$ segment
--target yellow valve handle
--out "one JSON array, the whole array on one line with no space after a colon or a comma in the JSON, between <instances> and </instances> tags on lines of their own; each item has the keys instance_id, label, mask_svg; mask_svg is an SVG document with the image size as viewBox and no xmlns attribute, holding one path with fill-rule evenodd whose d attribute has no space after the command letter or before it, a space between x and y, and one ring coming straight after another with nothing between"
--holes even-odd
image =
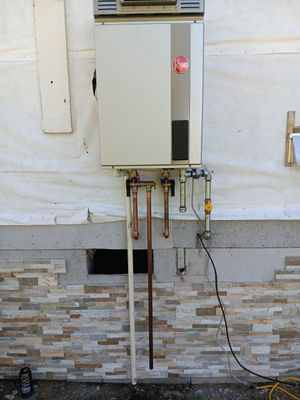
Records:
<instances>
[{"instance_id":1,"label":"yellow valve handle","mask_svg":"<svg viewBox=\"0 0 300 400\"><path fill-rule=\"evenodd\" d=\"M210 199L209 199L205 200L205 202L204 209L205 213L209 213L211 212L213 207L212 203Z\"/></svg>"}]
</instances>

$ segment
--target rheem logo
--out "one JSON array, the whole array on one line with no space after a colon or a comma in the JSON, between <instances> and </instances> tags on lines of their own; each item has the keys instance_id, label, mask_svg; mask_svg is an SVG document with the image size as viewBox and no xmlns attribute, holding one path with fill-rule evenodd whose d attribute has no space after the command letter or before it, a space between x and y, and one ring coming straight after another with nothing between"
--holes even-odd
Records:
<instances>
[{"instance_id":1,"label":"rheem logo","mask_svg":"<svg viewBox=\"0 0 300 400\"><path fill-rule=\"evenodd\" d=\"M173 71L179 74L183 74L187 72L189 68L189 61L187 57L182 56L178 56L173 60L172 65L172 67Z\"/></svg>"}]
</instances>

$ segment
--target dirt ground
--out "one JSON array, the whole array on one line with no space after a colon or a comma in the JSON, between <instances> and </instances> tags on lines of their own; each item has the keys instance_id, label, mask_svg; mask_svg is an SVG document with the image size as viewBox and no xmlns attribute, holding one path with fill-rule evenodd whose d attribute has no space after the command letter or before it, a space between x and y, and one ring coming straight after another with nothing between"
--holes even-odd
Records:
<instances>
[{"instance_id":1,"label":"dirt ground","mask_svg":"<svg viewBox=\"0 0 300 400\"><path fill-rule=\"evenodd\" d=\"M219 384L211 385L156 385L150 384L132 386L128 384L108 384L86 383L59 382L51 381L39 381L34 383L34 394L29 398L33 400L211 400L268 400L268 392L265 390L259 390L234 384L230 385ZM18 385L18 381L0 381L0 400L18 400L22 399ZM273 395L273 400L284 400L288 398L278 393Z\"/></svg>"}]
</instances>

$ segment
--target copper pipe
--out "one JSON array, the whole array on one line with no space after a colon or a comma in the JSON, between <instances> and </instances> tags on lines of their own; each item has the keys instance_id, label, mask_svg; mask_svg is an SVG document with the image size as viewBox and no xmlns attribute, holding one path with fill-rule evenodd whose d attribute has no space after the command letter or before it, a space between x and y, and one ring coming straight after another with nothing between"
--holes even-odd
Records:
<instances>
[{"instance_id":1,"label":"copper pipe","mask_svg":"<svg viewBox=\"0 0 300 400\"><path fill-rule=\"evenodd\" d=\"M149 342L149 369L153 370L153 304L152 281L153 266L152 245L152 230L151 195L151 191L152 187L150 185L146 187L147 216L147 258L148 266L147 264L148 270L148 320Z\"/></svg>"},{"instance_id":2,"label":"copper pipe","mask_svg":"<svg viewBox=\"0 0 300 400\"><path fill-rule=\"evenodd\" d=\"M169 236L169 187L167 186L168 187L164 187L164 230L163 234L165 238L168 238Z\"/></svg>"},{"instance_id":3,"label":"copper pipe","mask_svg":"<svg viewBox=\"0 0 300 400\"><path fill-rule=\"evenodd\" d=\"M133 187L132 190L133 212L133 236L136 241L139 237L138 222L138 189L137 187Z\"/></svg>"}]
</instances>

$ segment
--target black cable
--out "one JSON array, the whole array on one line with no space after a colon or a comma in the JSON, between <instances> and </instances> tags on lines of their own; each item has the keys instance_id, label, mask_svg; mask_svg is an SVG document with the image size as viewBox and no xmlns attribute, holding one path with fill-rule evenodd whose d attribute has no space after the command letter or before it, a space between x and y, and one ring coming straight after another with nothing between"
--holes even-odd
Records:
<instances>
[{"instance_id":1,"label":"black cable","mask_svg":"<svg viewBox=\"0 0 300 400\"><path fill-rule=\"evenodd\" d=\"M268 380L277 383L289 385L294 387L297 386L296 384L289 382L279 380L275 378L271 378L257 373L249 369L242 364L237 357L232 347L230 339L227 320L224 308L222 302L220 298L218 284L218 276L216 267L208 249L207 248L204 244L201 236L199 234L198 237L212 265L214 271L215 281L215 290L218 301L218 302L220 306L224 321L227 341L230 351L235 360L240 367L249 373L265 380Z\"/></svg>"}]
</instances>

